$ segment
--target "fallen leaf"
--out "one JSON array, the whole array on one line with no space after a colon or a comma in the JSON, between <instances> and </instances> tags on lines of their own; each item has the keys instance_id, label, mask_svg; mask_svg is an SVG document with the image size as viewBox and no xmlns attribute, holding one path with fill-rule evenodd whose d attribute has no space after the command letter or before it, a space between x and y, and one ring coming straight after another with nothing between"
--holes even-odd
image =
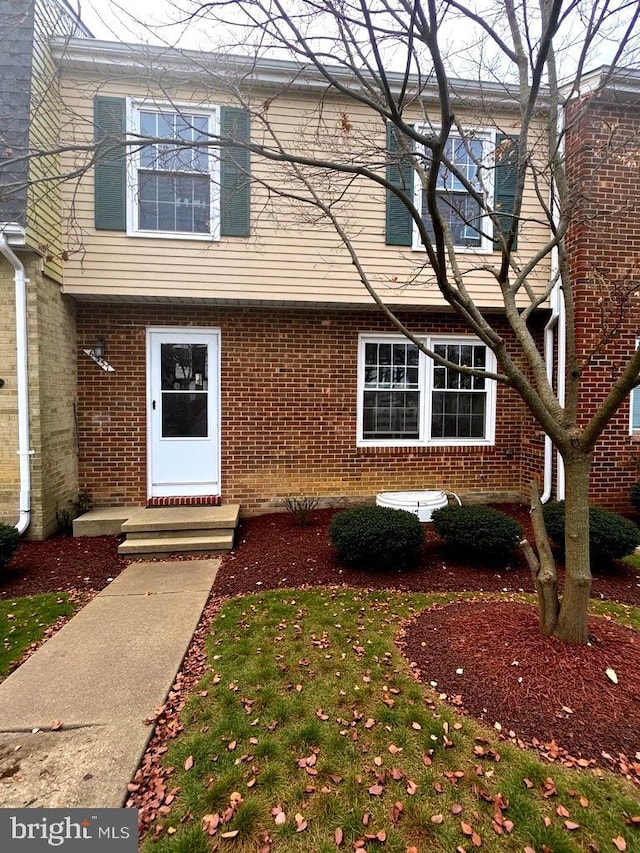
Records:
<instances>
[{"instance_id":1,"label":"fallen leaf","mask_svg":"<svg viewBox=\"0 0 640 853\"><path fill-rule=\"evenodd\" d=\"M464 809L463 810L463 806L459 803L455 803L452 807L450 812L454 815L458 815L462 813Z\"/></svg>"},{"instance_id":2,"label":"fallen leaf","mask_svg":"<svg viewBox=\"0 0 640 853\"><path fill-rule=\"evenodd\" d=\"M336 846L342 846L344 838L344 833L341 827L335 829L334 838Z\"/></svg>"},{"instance_id":3,"label":"fallen leaf","mask_svg":"<svg viewBox=\"0 0 640 853\"><path fill-rule=\"evenodd\" d=\"M410 780L409 779L406 788L407 794L411 795L411 796L415 794L418 788L417 784L414 782Z\"/></svg>"},{"instance_id":4,"label":"fallen leaf","mask_svg":"<svg viewBox=\"0 0 640 853\"><path fill-rule=\"evenodd\" d=\"M223 838L227 839L231 839L236 838L239 833L238 829L234 830L232 830L221 833L220 837Z\"/></svg>"},{"instance_id":5,"label":"fallen leaf","mask_svg":"<svg viewBox=\"0 0 640 853\"><path fill-rule=\"evenodd\" d=\"M570 820L566 820L564 823L564 827L568 830L570 831L574 831L580 828L579 824L575 822Z\"/></svg>"},{"instance_id":6,"label":"fallen leaf","mask_svg":"<svg viewBox=\"0 0 640 853\"><path fill-rule=\"evenodd\" d=\"M373 796L380 796L384 793L384 788L381 784L377 784L372 786L368 789L368 793Z\"/></svg>"},{"instance_id":7,"label":"fallen leaf","mask_svg":"<svg viewBox=\"0 0 640 853\"><path fill-rule=\"evenodd\" d=\"M463 821L462 821L460 825L463 833L464 834L468 836L472 836L473 834L473 828L468 824Z\"/></svg>"},{"instance_id":8,"label":"fallen leaf","mask_svg":"<svg viewBox=\"0 0 640 853\"><path fill-rule=\"evenodd\" d=\"M191 755L185 760L184 764L184 768L187 772L188 771L193 767L194 763L193 755L192 757Z\"/></svg>"},{"instance_id":9,"label":"fallen leaf","mask_svg":"<svg viewBox=\"0 0 640 853\"><path fill-rule=\"evenodd\" d=\"M559 805L556 810L557 815L561 817L569 818L570 817L570 813L569 812L563 805Z\"/></svg>"},{"instance_id":10,"label":"fallen leaf","mask_svg":"<svg viewBox=\"0 0 640 853\"><path fill-rule=\"evenodd\" d=\"M627 847L626 840L620 835L615 838L611 839L614 845L618 851L626 851Z\"/></svg>"},{"instance_id":11,"label":"fallen leaf","mask_svg":"<svg viewBox=\"0 0 640 853\"><path fill-rule=\"evenodd\" d=\"M472 842L475 847L480 847L482 843L481 837L480 836L477 832L473 832L472 837Z\"/></svg>"},{"instance_id":12,"label":"fallen leaf","mask_svg":"<svg viewBox=\"0 0 640 853\"><path fill-rule=\"evenodd\" d=\"M52 732L53 731L58 731L62 729L63 723L60 721L56 719L57 720L53 720L50 727Z\"/></svg>"},{"instance_id":13,"label":"fallen leaf","mask_svg":"<svg viewBox=\"0 0 640 853\"><path fill-rule=\"evenodd\" d=\"M284 825L286 822L286 814L282 811L275 815L275 824L281 826L279 825Z\"/></svg>"},{"instance_id":14,"label":"fallen leaf","mask_svg":"<svg viewBox=\"0 0 640 853\"><path fill-rule=\"evenodd\" d=\"M614 685L619 683L618 677L616 671L612 668L608 668L604 671L607 677Z\"/></svg>"},{"instance_id":15,"label":"fallen leaf","mask_svg":"<svg viewBox=\"0 0 640 853\"><path fill-rule=\"evenodd\" d=\"M430 819L433 824L439 825L443 823L444 821L444 815L440 813L432 815Z\"/></svg>"}]
</instances>

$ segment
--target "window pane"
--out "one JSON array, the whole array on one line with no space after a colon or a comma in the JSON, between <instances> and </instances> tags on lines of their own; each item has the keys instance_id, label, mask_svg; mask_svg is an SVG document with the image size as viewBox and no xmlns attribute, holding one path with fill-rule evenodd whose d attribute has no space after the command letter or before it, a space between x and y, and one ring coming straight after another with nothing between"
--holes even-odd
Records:
<instances>
[{"instance_id":1,"label":"window pane","mask_svg":"<svg viewBox=\"0 0 640 853\"><path fill-rule=\"evenodd\" d=\"M457 392L433 392L432 399L432 417L431 432L432 438L447 438L454 439L477 438L485 438L485 414L486 398L484 394Z\"/></svg>"},{"instance_id":2,"label":"window pane","mask_svg":"<svg viewBox=\"0 0 640 853\"><path fill-rule=\"evenodd\" d=\"M485 437L486 421L486 395L485 380L480 377L473 377L456 372L453 368L443 368L434 366L433 376L431 437L435 439L441 438L458 439L481 439ZM484 369L486 362L486 347L481 344L451 344L438 344L434 349L453 363L462 366Z\"/></svg>"},{"instance_id":3,"label":"window pane","mask_svg":"<svg viewBox=\"0 0 640 853\"><path fill-rule=\"evenodd\" d=\"M636 387L632 392L631 398L632 414L632 429L635 431L640 429L640 390Z\"/></svg>"},{"instance_id":4,"label":"window pane","mask_svg":"<svg viewBox=\"0 0 640 853\"><path fill-rule=\"evenodd\" d=\"M180 176L143 172L139 173L139 228L146 230L155 230L186 233L210 233L210 184L209 177Z\"/></svg>"},{"instance_id":5,"label":"window pane","mask_svg":"<svg viewBox=\"0 0 640 853\"><path fill-rule=\"evenodd\" d=\"M415 391L366 391L364 395L363 418L363 438L368 440L375 439L383 440L394 439L403 439L407 440L419 438L419 392Z\"/></svg>"},{"instance_id":6,"label":"window pane","mask_svg":"<svg viewBox=\"0 0 640 853\"><path fill-rule=\"evenodd\" d=\"M162 343L161 348L161 391L196 391L207 390L208 384L208 347L204 344L172 343Z\"/></svg>"},{"instance_id":7,"label":"window pane","mask_svg":"<svg viewBox=\"0 0 640 853\"><path fill-rule=\"evenodd\" d=\"M162 392L162 438L169 438L208 437L207 400L207 392L198 393Z\"/></svg>"},{"instance_id":8,"label":"window pane","mask_svg":"<svg viewBox=\"0 0 640 853\"><path fill-rule=\"evenodd\" d=\"M481 205L474 199L466 193L460 191L456 192L443 188L438 194L437 207L443 222L447 224L451 232L454 245L461 247L477 247L481 245L483 221L483 214ZM431 218L428 213L426 191L422 190L422 216L425 227L432 241L436 238Z\"/></svg>"}]
</instances>

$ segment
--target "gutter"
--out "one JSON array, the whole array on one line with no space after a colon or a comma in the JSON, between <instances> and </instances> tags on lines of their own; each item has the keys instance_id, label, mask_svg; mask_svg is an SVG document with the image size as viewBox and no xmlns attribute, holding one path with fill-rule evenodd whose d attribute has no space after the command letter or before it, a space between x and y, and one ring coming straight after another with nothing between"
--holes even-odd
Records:
<instances>
[{"instance_id":1,"label":"gutter","mask_svg":"<svg viewBox=\"0 0 640 853\"><path fill-rule=\"evenodd\" d=\"M27 279L24 266L9 245L9 239L13 238L14 243L24 247L25 230L18 223L2 223L0 227L0 252L14 268L16 333L16 371L18 410L18 452L20 463L20 488L19 519L15 526L19 534L23 534L28 528L31 518L31 482L30 457L33 453L30 447L27 330Z\"/></svg>"}]
</instances>

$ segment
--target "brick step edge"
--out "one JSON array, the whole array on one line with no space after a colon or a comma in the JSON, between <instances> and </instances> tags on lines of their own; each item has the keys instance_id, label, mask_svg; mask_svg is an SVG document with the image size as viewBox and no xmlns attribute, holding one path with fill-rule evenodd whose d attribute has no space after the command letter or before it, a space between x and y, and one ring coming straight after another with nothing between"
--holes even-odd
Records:
<instances>
[{"instance_id":1,"label":"brick step edge","mask_svg":"<svg viewBox=\"0 0 640 853\"><path fill-rule=\"evenodd\" d=\"M189 506L220 506L222 502L221 495L183 496L159 497L153 497L148 499L146 504L147 508L164 507Z\"/></svg>"}]
</instances>

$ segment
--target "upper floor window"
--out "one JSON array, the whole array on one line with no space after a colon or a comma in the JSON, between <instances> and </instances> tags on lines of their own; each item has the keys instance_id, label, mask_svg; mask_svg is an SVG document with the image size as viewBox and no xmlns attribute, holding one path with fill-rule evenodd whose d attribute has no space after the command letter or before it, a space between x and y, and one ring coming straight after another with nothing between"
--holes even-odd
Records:
<instances>
[{"instance_id":1,"label":"upper floor window","mask_svg":"<svg viewBox=\"0 0 640 853\"><path fill-rule=\"evenodd\" d=\"M483 206L472 194L461 178L491 207L493 203L493 189L492 170L488 165L495 149L495 144L492 134L482 132L466 139L455 133L450 134L445 145L445 156L452 165L453 171L442 164L439 169L436 186L437 206L441 218L449 227L454 246L458 249L489 251L493 251L492 226L490 218L486 216ZM433 223L428 211L426 190L416 181L415 203L421 214L427 230L432 239L434 235ZM414 229L414 247L419 249L420 243L417 229Z\"/></svg>"},{"instance_id":2,"label":"upper floor window","mask_svg":"<svg viewBox=\"0 0 640 853\"><path fill-rule=\"evenodd\" d=\"M196 239L205 236L218 239L220 229L218 180L219 164L206 145L207 140L218 132L219 116L216 108L175 110L132 104L130 118L131 131L142 138L164 140L135 148L129 162L128 201L129 214L128 219L129 233L150 236L171 236Z\"/></svg>"},{"instance_id":3,"label":"upper floor window","mask_svg":"<svg viewBox=\"0 0 640 853\"><path fill-rule=\"evenodd\" d=\"M494 439L495 409L495 382L482 376L473 376L436 363L421 352L416 345L400 337L364 335L360 339L358 395L358 444L364 445L492 444ZM468 337L445 338L440 336L425 338L425 344L438 355L452 364L484 371L494 369L495 358L485 345L476 339Z\"/></svg>"}]
</instances>

